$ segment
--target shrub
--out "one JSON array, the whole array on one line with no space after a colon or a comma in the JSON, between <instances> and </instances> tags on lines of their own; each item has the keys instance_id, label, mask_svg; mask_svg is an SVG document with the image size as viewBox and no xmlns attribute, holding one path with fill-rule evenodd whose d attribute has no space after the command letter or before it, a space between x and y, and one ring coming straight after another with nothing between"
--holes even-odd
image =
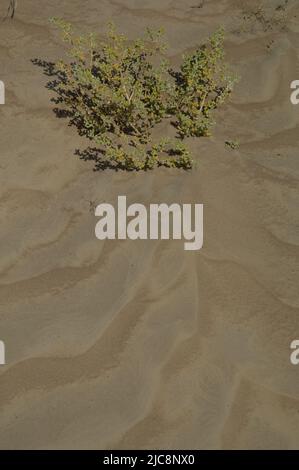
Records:
<instances>
[{"instance_id":1,"label":"shrub","mask_svg":"<svg viewBox=\"0 0 299 470\"><path fill-rule=\"evenodd\" d=\"M76 126L80 134L85 136L98 146L99 159L105 159L109 166L130 170L137 169L151 169L157 166L177 167L187 169L192 168L193 162L190 152L183 141L189 137L196 137L208 134L213 123L211 114L230 94L234 80L225 73L223 42L223 31L218 31L203 45L190 55L185 56L179 71L172 70L163 56L166 48L161 30L153 31L148 29L145 37L131 42L124 35L117 33L115 28L111 23L104 41L99 40L94 33L76 36L71 25L60 19L51 19L62 31L63 40L68 44L69 61L60 61L52 67L51 74L56 76L49 86L58 94L54 101L62 106L57 111L60 116L68 117L71 124ZM157 125L165 120L176 131L173 138L154 139L153 132Z\"/></svg>"},{"instance_id":2,"label":"shrub","mask_svg":"<svg viewBox=\"0 0 299 470\"><path fill-rule=\"evenodd\" d=\"M171 72L175 79L174 104L174 110L177 120L175 124L181 137L197 137L210 135L210 130L213 124L212 115L212 111L225 101L229 94L231 93L234 81L227 72L224 62L224 56L223 43L224 35L222 29L213 34L207 43L202 45L193 53L183 57L183 61L179 72Z\"/></svg>"}]
</instances>

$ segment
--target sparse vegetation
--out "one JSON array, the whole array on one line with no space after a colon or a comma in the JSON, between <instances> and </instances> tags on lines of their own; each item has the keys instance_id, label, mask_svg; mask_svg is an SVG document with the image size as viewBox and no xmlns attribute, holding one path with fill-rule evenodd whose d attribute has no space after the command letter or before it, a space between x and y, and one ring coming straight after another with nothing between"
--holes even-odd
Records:
<instances>
[{"instance_id":1,"label":"sparse vegetation","mask_svg":"<svg viewBox=\"0 0 299 470\"><path fill-rule=\"evenodd\" d=\"M64 42L68 45L69 61L60 61L56 64L48 64L47 73L55 78L49 83L49 87L56 92L55 102L61 106L55 112L61 117L69 118L71 125L75 125L80 133L95 143L97 147L81 153L82 158L91 158L97 160L98 168L110 167L130 170L151 169L157 166L175 167L189 169L193 167L193 160L187 145L188 138L210 135L213 111L226 100L233 88L234 80L227 70L224 62L223 31L218 31L212 35L208 41L191 54L184 56L179 70L172 70L163 56L166 48L161 30L153 31L148 29L145 38L130 41L110 24L106 37L102 42L92 33L81 36L75 34L71 25L60 19L52 19L53 23L61 29ZM158 124L168 122L167 134L173 137L160 139L155 136Z\"/></svg>"},{"instance_id":2,"label":"sparse vegetation","mask_svg":"<svg viewBox=\"0 0 299 470\"><path fill-rule=\"evenodd\" d=\"M275 8L266 8L262 2L246 2L242 9L242 17L243 23L241 27L234 32L237 33L243 32L256 33L259 29L266 33L267 32L279 30L283 32L286 28L287 20L287 16L286 11L288 6L289 0L284 0Z\"/></svg>"},{"instance_id":3,"label":"sparse vegetation","mask_svg":"<svg viewBox=\"0 0 299 470\"><path fill-rule=\"evenodd\" d=\"M239 149L240 145L239 141L235 140L227 140L225 143L230 149L235 150Z\"/></svg>"},{"instance_id":4,"label":"sparse vegetation","mask_svg":"<svg viewBox=\"0 0 299 470\"><path fill-rule=\"evenodd\" d=\"M181 138L188 137L197 137L210 135L210 131L213 124L212 115L212 111L224 102L232 91L233 79L227 74L227 70L223 63L224 56L223 43L223 32L219 31L212 36L208 42L189 55L184 56L179 72L172 73L175 78L175 84L173 96L174 100L174 113L177 118L175 125Z\"/></svg>"}]
</instances>

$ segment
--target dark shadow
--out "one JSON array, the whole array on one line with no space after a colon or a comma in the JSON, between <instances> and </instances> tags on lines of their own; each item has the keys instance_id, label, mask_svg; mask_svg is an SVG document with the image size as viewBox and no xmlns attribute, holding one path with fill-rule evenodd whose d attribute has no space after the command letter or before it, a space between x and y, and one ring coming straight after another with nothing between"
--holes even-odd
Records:
<instances>
[{"instance_id":1,"label":"dark shadow","mask_svg":"<svg viewBox=\"0 0 299 470\"><path fill-rule=\"evenodd\" d=\"M31 61L33 64L42 68L45 75L51 77L56 76L58 71L57 72L56 66L54 62L46 61L41 59L35 58L36 59L32 59Z\"/></svg>"},{"instance_id":2,"label":"dark shadow","mask_svg":"<svg viewBox=\"0 0 299 470\"><path fill-rule=\"evenodd\" d=\"M67 77L65 73L57 68L56 63L36 58L31 60L34 65L39 67L43 70L43 74L50 79L45 87L56 95L50 99L55 105L64 104L66 100L69 102L76 99L75 91L69 90L67 86ZM110 156L108 157L104 149L89 146L85 150L76 149L74 154L82 160L94 162L94 171L102 171L109 169L116 171L147 171L152 169L150 165L150 153L148 152L147 160L143 169L130 168L130 161L121 162L113 160ZM68 110L56 106L52 109L57 118L68 119L68 126L75 126L80 136L83 136L90 139L85 122L75 110ZM179 83L183 78L179 72L170 71L175 80ZM172 157L180 157L179 153L170 150L165 153ZM169 166L167 162L162 159L161 162L157 162L157 166ZM125 131L128 136L132 135L132 129L128 127ZM177 126L177 122L172 122L173 127ZM89 105L88 100L85 104Z\"/></svg>"},{"instance_id":3,"label":"dark shadow","mask_svg":"<svg viewBox=\"0 0 299 470\"><path fill-rule=\"evenodd\" d=\"M94 171L101 171L109 169L116 171L120 171L119 170L128 172L129 171L138 171L133 169L129 169L123 164L119 162L115 162L107 158L105 150L100 149L95 147L89 147L83 150L76 149L75 153L81 160L88 161L94 161Z\"/></svg>"},{"instance_id":4,"label":"dark shadow","mask_svg":"<svg viewBox=\"0 0 299 470\"><path fill-rule=\"evenodd\" d=\"M64 103L66 98L71 99L75 96L74 92L66 89L65 86L67 83L67 79L66 75L63 71L59 70L54 62L44 60L37 58L30 60L34 65L42 68L44 75L50 78L46 85L46 89L47 89L55 93L57 95L55 97L51 98L51 102L57 105ZM74 112L56 106L52 109L57 118L69 119L68 125L76 127L80 136L86 136L86 129L83 120L74 114Z\"/></svg>"}]
</instances>

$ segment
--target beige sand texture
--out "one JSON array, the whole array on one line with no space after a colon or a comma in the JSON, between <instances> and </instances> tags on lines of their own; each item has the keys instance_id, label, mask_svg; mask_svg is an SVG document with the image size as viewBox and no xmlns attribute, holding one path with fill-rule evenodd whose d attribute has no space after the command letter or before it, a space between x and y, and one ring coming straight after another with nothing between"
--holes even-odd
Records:
<instances>
[{"instance_id":1,"label":"beige sand texture","mask_svg":"<svg viewBox=\"0 0 299 470\"><path fill-rule=\"evenodd\" d=\"M297 0L263 0L264 12L257 12L255 1L219 0L196 0L19 0L15 18L0 23L0 78L6 84L6 104L1 106L0 209L1 230L0 259L0 337L6 344L7 365L0 367L0 449L139 449L150 448L223 449L299 449L299 366L290 365L290 341L299 338L298 246L299 242L299 162L298 158L299 108L290 103L290 82L299 78L299 16ZM45 88L48 79L31 59L57 60L65 54L57 34L48 22L49 16L62 16L81 29L102 32L106 22L112 20L132 38L149 26L163 26L170 44L168 56L175 63L183 51L189 51L221 25L226 27L227 59L241 78L229 103L219 110L212 139L201 138L193 144L199 168L189 172L161 168L151 172L93 171L93 163L80 160L73 152L88 145L65 120L54 117L51 92ZM92 208L103 201L116 204L118 195L127 195L128 203L204 203L204 248L198 252L184 252L182 241L98 241L94 234L96 220ZM226 147L225 140L240 140L239 151ZM4 16L7 8L2 0L0 13Z\"/></svg>"}]
</instances>

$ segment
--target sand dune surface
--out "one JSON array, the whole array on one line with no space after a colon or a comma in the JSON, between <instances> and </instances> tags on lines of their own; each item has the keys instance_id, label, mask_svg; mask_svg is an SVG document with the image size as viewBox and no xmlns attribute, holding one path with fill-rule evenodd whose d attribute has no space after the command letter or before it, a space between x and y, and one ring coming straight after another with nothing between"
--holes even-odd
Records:
<instances>
[{"instance_id":1,"label":"sand dune surface","mask_svg":"<svg viewBox=\"0 0 299 470\"><path fill-rule=\"evenodd\" d=\"M6 84L6 104L1 106L0 209L1 230L0 257L0 338L6 342L7 365L0 367L0 449L123 449L142 448L229 449L299 448L299 368L290 364L290 341L299 337L298 247L299 243L299 171L298 148L299 108L290 103L290 82L299 78L299 18L296 0L265 1L265 20L255 16L254 1L227 0L175 0L50 0L43 2L20 0L15 18L0 23L1 78ZM57 60L65 54L60 41L47 19L56 15L71 21L77 28L102 32L107 21L112 20L132 38L149 26L163 26L170 44L168 55L174 63L183 52L191 50L220 25L225 26L227 59L240 78L230 102L218 111L213 137L196 140L193 147L199 165L190 172L162 169L149 172L93 171L93 163L80 160L73 152L87 144L64 120L55 118L45 75L32 63L32 59ZM204 203L204 248L198 252L184 251L182 241L100 241L95 238L94 206L104 201L115 204L119 195L126 195L129 203ZM240 140L240 149L233 151L224 144L226 140ZM0 13L4 15L7 8L3 0Z\"/></svg>"}]
</instances>

